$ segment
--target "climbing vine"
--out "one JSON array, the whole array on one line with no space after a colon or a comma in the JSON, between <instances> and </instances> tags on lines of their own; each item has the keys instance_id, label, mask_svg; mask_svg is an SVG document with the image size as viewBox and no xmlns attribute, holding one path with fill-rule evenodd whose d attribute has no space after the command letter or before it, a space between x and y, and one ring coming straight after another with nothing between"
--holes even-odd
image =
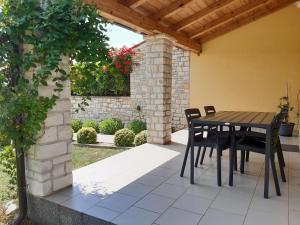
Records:
<instances>
[{"instance_id":1,"label":"climbing vine","mask_svg":"<svg viewBox=\"0 0 300 225\"><path fill-rule=\"evenodd\" d=\"M59 97L59 93L63 90L68 78L68 73L61 64L62 57L67 57L72 62L84 64L87 71L90 71L84 75L89 76L95 70L100 69L95 66L97 62L107 60L107 37L105 33L104 21L99 17L94 6L84 4L78 0L58 0L46 1L30 0L23 1L17 0L4 0L0 14L0 125L0 133L14 141L14 146L25 151L33 145L45 119L48 111L54 107ZM49 85L54 85L53 92L50 96L41 96L40 89ZM84 100L81 108L87 104Z\"/></svg>"}]
</instances>

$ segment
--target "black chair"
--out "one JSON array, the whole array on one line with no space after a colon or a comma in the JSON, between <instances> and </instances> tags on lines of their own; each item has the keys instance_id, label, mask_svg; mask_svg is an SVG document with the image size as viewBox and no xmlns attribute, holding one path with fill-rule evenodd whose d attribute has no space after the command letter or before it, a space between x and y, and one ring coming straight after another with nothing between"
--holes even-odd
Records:
<instances>
[{"instance_id":1,"label":"black chair","mask_svg":"<svg viewBox=\"0 0 300 225\"><path fill-rule=\"evenodd\" d=\"M273 120L271 128L271 143L270 162L274 180L277 195L279 196L281 195L280 190L274 158L275 158L275 154L277 151L277 157L278 155L278 142L279 138L278 137L280 125L283 119L283 117L281 113L280 113L276 115L276 116ZM265 139L262 141L259 140L250 136L245 135L244 137L237 141L235 147L235 151L237 150L241 150L241 171L243 174L244 170L245 154L246 151L250 151L262 154L265 154L266 150L266 143ZM278 156L279 161L279 165L282 178L282 179L285 183L285 175L282 163Z\"/></svg>"},{"instance_id":2,"label":"black chair","mask_svg":"<svg viewBox=\"0 0 300 225\"><path fill-rule=\"evenodd\" d=\"M194 173L193 175L194 165L192 163L194 160L194 147L196 146L205 148L206 147L217 148L217 182L220 187L221 185L221 152L229 148L230 144L230 138L228 132L224 133L219 131L216 129L212 129L208 126L198 124L193 120L202 116L199 109L191 108L193 109L185 109L185 113L187 121L189 133L187 146L184 158L180 175L181 177L183 176L189 151L191 151L191 174L190 180L192 185L194 182Z\"/></svg>"}]
</instances>

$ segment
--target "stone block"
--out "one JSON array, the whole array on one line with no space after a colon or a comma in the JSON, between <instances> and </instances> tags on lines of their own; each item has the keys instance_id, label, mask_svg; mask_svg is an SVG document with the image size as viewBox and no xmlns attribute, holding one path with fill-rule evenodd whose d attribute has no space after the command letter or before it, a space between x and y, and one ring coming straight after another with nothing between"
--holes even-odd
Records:
<instances>
[{"instance_id":1,"label":"stone block","mask_svg":"<svg viewBox=\"0 0 300 225\"><path fill-rule=\"evenodd\" d=\"M33 159L27 158L26 162L26 166L31 170L39 173L45 173L49 172L52 168L52 162L49 160L45 161L41 161Z\"/></svg>"},{"instance_id":2,"label":"stone block","mask_svg":"<svg viewBox=\"0 0 300 225\"><path fill-rule=\"evenodd\" d=\"M71 185L73 181L72 173L71 173L59 178L54 179L53 182L53 191L56 191L62 189Z\"/></svg>"},{"instance_id":3,"label":"stone block","mask_svg":"<svg viewBox=\"0 0 300 225\"><path fill-rule=\"evenodd\" d=\"M59 142L55 143L46 145L37 145L35 155L36 159L41 159L41 160L53 158L64 154L67 152L67 143L65 142Z\"/></svg>"},{"instance_id":4,"label":"stone block","mask_svg":"<svg viewBox=\"0 0 300 225\"><path fill-rule=\"evenodd\" d=\"M37 141L38 144L43 144L50 143L56 141L57 141L57 127L48 127L50 128L46 128L42 131L42 135L41 136Z\"/></svg>"},{"instance_id":5,"label":"stone block","mask_svg":"<svg viewBox=\"0 0 300 225\"><path fill-rule=\"evenodd\" d=\"M64 122L63 114L61 113L50 113L52 112L48 113L47 119L45 121L45 126L48 127L60 125L62 125Z\"/></svg>"},{"instance_id":6,"label":"stone block","mask_svg":"<svg viewBox=\"0 0 300 225\"><path fill-rule=\"evenodd\" d=\"M43 182L35 181L37 180L27 178L28 189L31 194L38 196L45 196L49 195L52 191L52 189L51 180L50 180Z\"/></svg>"}]
</instances>

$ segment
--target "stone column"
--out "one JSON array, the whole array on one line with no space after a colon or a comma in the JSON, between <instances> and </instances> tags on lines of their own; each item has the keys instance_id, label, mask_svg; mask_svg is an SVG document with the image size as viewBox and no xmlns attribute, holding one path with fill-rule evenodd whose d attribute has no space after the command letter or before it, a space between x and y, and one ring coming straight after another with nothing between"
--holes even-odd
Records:
<instances>
[{"instance_id":1,"label":"stone column","mask_svg":"<svg viewBox=\"0 0 300 225\"><path fill-rule=\"evenodd\" d=\"M32 146L26 157L26 177L28 185L28 189L31 194L37 196L46 196L56 191L71 185L72 183L72 173L71 150L72 135L71 124L70 81L66 81L64 90L60 94L60 98L57 102L56 106L50 111L37 140L36 145ZM40 88L39 93L42 96L52 96L54 87L53 83L49 80L48 86ZM68 57L63 57L61 63L60 67L66 69L64 70L69 71Z\"/></svg>"},{"instance_id":2,"label":"stone column","mask_svg":"<svg viewBox=\"0 0 300 225\"><path fill-rule=\"evenodd\" d=\"M171 102L172 80L172 56L173 40L169 37L163 34L159 34L154 36L145 37L146 45L145 55L146 69L145 73L146 77L144 81L144 88L147 93L146 96L146 103L147 101L146 111L148 135L148 143L166 144L171 142Z\"/></svg>"}]
</instances>

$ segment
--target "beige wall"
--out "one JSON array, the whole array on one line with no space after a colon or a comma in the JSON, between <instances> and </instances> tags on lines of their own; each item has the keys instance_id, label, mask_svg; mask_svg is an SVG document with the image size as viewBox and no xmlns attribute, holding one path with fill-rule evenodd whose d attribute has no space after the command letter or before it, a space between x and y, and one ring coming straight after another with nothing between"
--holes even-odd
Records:
<instances>
[{"instance_id":1,"label":"beige wall","mask_svg":"<svg viewBox=\"0 0 300 225\"><path fill-rule=\"evenodd\" d=\"M192 53L191 60L191 83L190 106L203 108L204 105L215 105L218 110L241 110L264 111L278 111L277 106L279 102L279 98L286 94L286 83L288 82L290 86L290 94L292 102L296 107L296 93L300 86L300 10L294 6L290 6L279 11L209 42L203 46L203 53L199 56ZM291 117L295 118L296 110Z\"/></svg>"}]
</instances>

